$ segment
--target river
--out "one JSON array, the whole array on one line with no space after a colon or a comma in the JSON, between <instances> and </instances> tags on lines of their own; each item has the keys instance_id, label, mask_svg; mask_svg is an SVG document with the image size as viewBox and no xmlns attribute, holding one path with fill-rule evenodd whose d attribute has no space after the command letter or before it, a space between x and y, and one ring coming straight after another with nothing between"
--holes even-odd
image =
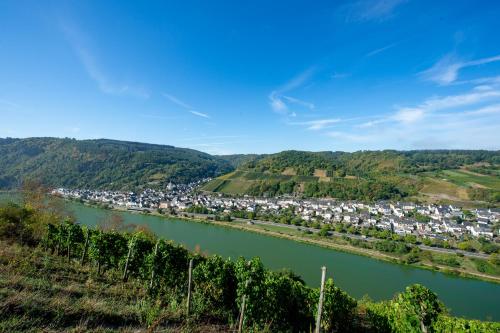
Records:
<instances>
[{"instance_id":1,"label":"river","mask_svg":"<svg viewBox=\"0 0 500 333\"><path fill-rule=\"evenodd\" d=\"M318 286L320 278L320 267L324 265L328 268L328 276L333 278L337 285L358 299L366 295L375 300L387 300L410 284L419 283L435 291L453 315L476 319L500 321L500 284L459 277L447 274L382 261L362 256L259 234L207 224L126 212L119 212L127 224L145 225L157 235L185 245L189 249L199 248L204 252L210 254L219 254L225 257L235 258L242 256L249 258L255 256L260 257L267 268L275 270L288 268L299 274L310 286ZM102 209L85 206L77 203L67 202L68 208L72 211L79 222L86 225L94 226L111 212Z\"/></svg>"}]
</instances>

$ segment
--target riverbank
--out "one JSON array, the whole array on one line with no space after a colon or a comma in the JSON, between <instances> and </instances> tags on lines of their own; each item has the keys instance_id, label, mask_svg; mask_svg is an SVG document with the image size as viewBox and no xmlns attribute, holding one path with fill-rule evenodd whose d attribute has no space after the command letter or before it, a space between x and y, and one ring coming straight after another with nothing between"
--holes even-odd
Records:
<instances>
[{"instance_id":1,"label":"riverbank","mask_svg":"<svg viewBox=\"0 0 500 333\"><path fill-rule=\"evenodd\" d=\"M404 255L399 255L392 253L386 253L375 250L352 245L346 240L336 236L323 237L313 233L309 234L298 230L289 228L285 226L269 225L261 225L257 223L249 224L247 220L235 219L230 222L210 220L193 214L185 213L177 215L161 214L156 211L142 211L130 210L119 207L108 206L107 209L123 212L148 215L169 219L177 219L189 222L202 223L240 230L293 241L363 256L400 265L414 267L443 273L451 275L491 282L500 284L500 276L493 275L482 273L477 271L475 261L486 260L477 258L471 259L454 255L440 253L438 250L431 252L435 252L434 257L439 257L441 261L446 262L451 259L456 260L453 262L459 262L460 267L452 267L440 264L427 259L422 259L416 262L410 263L405 261ZM82 203L91 207L104 208L101 204L88 202ZM421 251L424 253L432 251ZM70 202L75 200L68 199Z\"/></svg>"},{"instance_id":2,"label":"riverbank","mask_svg":"<svg viewBox=\"0 0 500 333\"><path fill-rule=\"evenodd\" d=\"M169 218L175 218L187 221L201 223L205 223L257 233L269 236L286 239L294 241L318 246L339 251L365 256L373 259L385 261L401 265L405 265L448 274L467 278L471 278L500 284L500 277L484 274L463 269L454 269L442 265L438 265L431 263L421 262L409 264L402 262L402 256L388 254L373 250L357 247L350 245L336 243L330 240L320 239L319 236L313 235L302 236L291 234L289 230L277 231L273 231L266 228L262 228L258 225L246 225L238 222L207 221L196 218L173 216L169 216ZM162 216L161 214L153 214L151 215Z\"/></svg>"}]
</instances>

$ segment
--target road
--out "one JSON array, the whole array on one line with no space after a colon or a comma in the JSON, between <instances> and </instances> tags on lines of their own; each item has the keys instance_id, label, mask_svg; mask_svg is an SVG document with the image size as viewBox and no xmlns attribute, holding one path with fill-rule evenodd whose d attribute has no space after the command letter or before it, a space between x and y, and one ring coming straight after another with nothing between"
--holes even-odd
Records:
<instances>
[{"instance_id":1,"label":"road","mask_svg":"<svg viewBox=\"0 0 500 333\"><path fill-rule=\"evenodd\" d=\"M467 257L483 259L488 259L489 255L482 253L477 253L465 251L457 249L448 249L428 246L423 244L416 245L422 250L430 251L447 254L459 254L463 255ZM320 231L314 228L290 225L267 221L256 220L252 220L240 218L233 218L233 220L244 223L272 226L291 229L294 230L308 231L313 233L317 233ZM376 238L367 236L344 233L333 231L329 231L329 235L341 237L347 237L353 239L359 239L357 240L372 242L381 240ZM202 219L206 219L207 216L213 217L213 215L207 214L202 214L188 213L189 216L191 216Z\"/></svg>"}]
</instances>

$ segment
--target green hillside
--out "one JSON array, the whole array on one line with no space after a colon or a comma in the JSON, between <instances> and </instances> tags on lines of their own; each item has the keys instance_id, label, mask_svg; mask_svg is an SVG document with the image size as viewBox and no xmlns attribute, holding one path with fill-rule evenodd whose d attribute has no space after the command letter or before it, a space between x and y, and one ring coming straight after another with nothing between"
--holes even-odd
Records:
<instances>
[{"instance_id":1,"label":"green hillside","mask_svg":"<svg viewBox=\"0 0 500 333\"><path fill-rule=\"evenodd\" d=\"M183 183L207 177L214 177L231 171L233 167L226 161L220 158L194 150L169 146L110 140L103 139L97 140L83 140L48 138L8 139L0 139L0 188L14 188L20 185L24 179L32 179L37 180L48 186L61 186L77 188L134 189L145 186L150 187L160 186L170 181Z\"/></svg>"},{"instance_id":2,"label":"green hillside","mask_svg":"<svg viewBox=\"0 0 500 333\"><path fill-rule=\"evenodd\" d=\"M236 171L218 178L205 185L204 190L236 195L246 194L260 196L272 196L290 194L312 197L333 197L341 199L376 200L415 198L427 201L437 201L444 200L470 202L474 201L496 203L500 202L500 178L498 174L500 163L500 151L491 151L441 150L437 151L363 151L351 153L339 152L317 152L287 151L252 159L240 165Z\"/></svg>"}]
</instances>

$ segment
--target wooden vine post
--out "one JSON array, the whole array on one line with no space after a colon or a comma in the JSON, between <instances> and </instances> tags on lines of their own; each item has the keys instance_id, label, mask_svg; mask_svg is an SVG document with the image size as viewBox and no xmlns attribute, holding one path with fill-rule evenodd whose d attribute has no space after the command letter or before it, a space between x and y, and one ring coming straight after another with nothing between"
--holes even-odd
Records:
<instances>
[{"instance_id":1,"label":"wooden vine post","mask_svg":"<svg viewBox=\"0 0 500 333\"><path fill-rule=\"evenodd\" d=\"M122 280L125 282L127 279L128 268L130 259L132 254L133 248L135 243L133 238L132 238L129 245L129 250L127 256L125 265Z\"/></svg>"},{"instance_id":2,"label":"wooden vine post","mask_svg":"<svg viewBox=\"0 0 500 333\"><path fill-rule=\"evenodd\" d=\"M322 270L321 281L320 291L318 307L316 322L315 333L320 333L321 329L321 321L322 311L324 296L324 289L326 274L326 267L324 266L320 269Z\"/></svg>"},{"instance_id":3,"label":"wooden vine post","mask_svg":"<svg viewBox=\"0 0 500 333\"><path fill-rule=\"evenodd\" d=\"M81 259L81 265L84 265L85 263L87 253L88 249L90 233L90 231L88 228L87 231L84 246Z\"/></svg>"},{"instance_id":4,"label":"wooden vine post","mask_svg":"<svg viewBox=\"0 0 500 333\"><path fill-rule=\"evenodd\" d=\"M154 251L154 255L152 265L150 282L149 286L150 290L153 288L154 280L156 272L155 271L155 264L157 257L158 253L158 249L160 240L159 239L156 243Z\"/></svg>"},{"instance_id":5,"label":"wooden vine post","mask_svg":"<svg viewBox=\"0 0 500 333\"><path fill-rule=\"evenodd\" d=\"M251 280L251 278L250 278L246 280L245 284L245 288L244 293L242 297L242 301L241 306L239 320L238 329L238 333L242 333L243 331L244 315L246 304L247 294L246 296L248 286Z\"/></svg>"},{"instance_id":6,"label":"wooden vine post","mask_svg":"<svg viewBox=\"0 0 500 333\"><path fill-rule=\"evenodd\" d=\"M193 260L194 259L190 259L189 263L188 276L188 286L187 303L187 307L186 316L189 317L191 302L191 294L192 278Z\"/></svg>"},{"instance_id":7,"label":"wooden vine post","mask_svg":"<svg viewBox=\"0 0 500 333\"><path fill-rule=\"evenodd\" d=\"M68 230L67 243L67 256L68 262L70 261L71 247L70 249L71 243L70 245L71 241L70 243L71 237L71 230L72 232L71 228L67 228L70 230Z\"/></svg>"}]
</instances>

